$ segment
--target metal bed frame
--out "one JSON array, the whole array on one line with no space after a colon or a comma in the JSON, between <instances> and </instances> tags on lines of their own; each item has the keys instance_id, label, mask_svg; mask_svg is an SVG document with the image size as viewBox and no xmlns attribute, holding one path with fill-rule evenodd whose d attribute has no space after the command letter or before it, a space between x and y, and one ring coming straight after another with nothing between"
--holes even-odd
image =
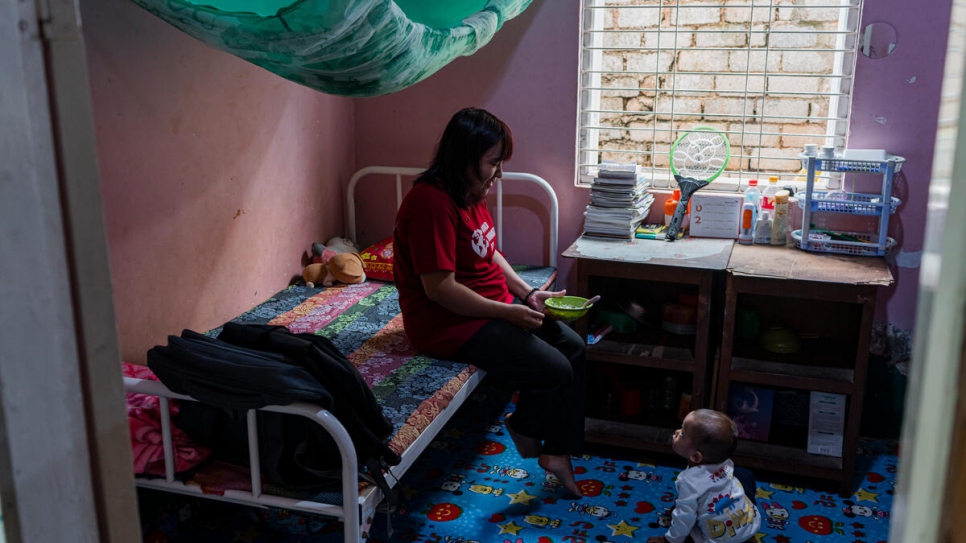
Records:
<instances>
[{"instance_id":1,"label":"metal bed frame","mask_svg":"<svg viewBox=\"0 0 966 543\"><path fill-rule=\"evenodd\" d=\"M175 477L174 450L169 403L170 399L197 401L189 396L174 393L158 381L124 377L126 393L150 394L159 398L165 466L165 478L136 478L136 484L140 487L259 507L273 507L334 517L343 521L345 543L363 542L369 536L362 526L374 517L376 508L385 496L377 486L369 485L359 492L357 458L348 432L333 414L312 404L300 402L285 406L265 406L261 410L303 416L316 422L331 434L340 452L342 463L342 505L323 503L263 493L258 449L258 426L256 422L256 410L248 410L247 415L251 491L227 490L221 495L204 493L199 486L186 484ZM401 462L389 470L387 481L391 487L410 467L481 381L484 372L480 370L473 374L445 408L401 455ZM361 169L351 177L347 192L348 235L355 241L356 222L354 190L361 179L368 176L388 175L396 177L397 210L402 201L402 177L416 177L423 170L416 168L386 167L374 166ZM545 180L532 174L505 172L502 180L534 182L548 194L551 206L550 225L549 265L556 268L557 256L558 203L554 191ZM502 249L503 188L501 179L497 183L497 218L498 246Z\"/></svg>"}]
</instances>

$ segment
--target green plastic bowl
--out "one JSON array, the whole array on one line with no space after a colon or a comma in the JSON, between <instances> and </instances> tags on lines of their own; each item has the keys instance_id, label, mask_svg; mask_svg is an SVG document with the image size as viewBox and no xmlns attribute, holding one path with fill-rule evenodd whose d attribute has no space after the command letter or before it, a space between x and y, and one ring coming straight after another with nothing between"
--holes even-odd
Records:
<instances>
[{"instance_id":1,"label":"green plastic bowl","mask_svg":"<svg viewBox=\"0 0 966 543\"><path fill-rule=\"evenodd\" d=\"M575 296L565 296L557 298L546 298L545 303L550 315L563 320L572 320L584 316L593 305L592 303L583 308L582 306L587 302L587 298Z\"/></svg>"}]
</instances>

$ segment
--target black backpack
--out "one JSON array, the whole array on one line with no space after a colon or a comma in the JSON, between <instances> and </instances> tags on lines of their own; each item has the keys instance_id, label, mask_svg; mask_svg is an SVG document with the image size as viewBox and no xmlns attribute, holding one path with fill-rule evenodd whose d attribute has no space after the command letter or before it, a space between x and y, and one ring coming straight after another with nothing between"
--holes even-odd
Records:
<instances>
[{"instance_id":1,"label":"black backpack","mask_svg":"<svg viewBox=\"0 0 966 543\"><path fill-rule=\"evenodd\" d=\"M368 467L368 475L359 475L378 484L392 505L393 496L382 475L382 468L400 463L401 458L385 444L394 429L356 368L327 338L310 334L292 334L283 326L227 324L216 339L185 329L181 337L169 336L168 346L156 346L148 352L148 365L163 384L174 392L191 396L200 402L183 402L175 424L193 439L241 462L248 462L246 410L270 405L287 405L299 401L311 402L333 413L346 428L355 447L360 467ZM341 476L341 458L331 436L318 424L302 416L258 411L259 453L262 472L266 479L292 489L324 490L333 488Z\"/></svg>"}]
</instances>

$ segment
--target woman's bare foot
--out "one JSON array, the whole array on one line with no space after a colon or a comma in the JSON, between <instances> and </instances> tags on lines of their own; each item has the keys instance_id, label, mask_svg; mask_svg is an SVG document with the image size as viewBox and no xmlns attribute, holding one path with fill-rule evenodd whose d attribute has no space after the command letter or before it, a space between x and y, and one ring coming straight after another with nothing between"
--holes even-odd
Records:
<instances>
[{"instance_id":1,"label":"woman's bare foot","mask_svg":"<svg viewBox=\"0 0 966 543\"><path fill-rule=\"evenodd\" d=\"M538 461L538 465L542 468L554 474L565 488L575 496L580 497L584 497L576 483L573 472L572 464L569 456L563 455L558 455L540 454Z\"/></svg>"}]
</instances>

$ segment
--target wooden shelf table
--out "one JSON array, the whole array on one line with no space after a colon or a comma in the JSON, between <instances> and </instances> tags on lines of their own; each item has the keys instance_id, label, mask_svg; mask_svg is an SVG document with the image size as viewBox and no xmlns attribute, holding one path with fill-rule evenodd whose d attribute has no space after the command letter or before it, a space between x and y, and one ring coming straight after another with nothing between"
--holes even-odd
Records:
<instances>
[{"instance_id":1,"label":"wooden shelf table","mask_svg":"<svg viewBox=\"0 0 966 543\"><path fill-rule=\"evenodd\" d=\"M687 238L671 242L660 240L607 241L580 237L561 256L576 259L577 277L577 295L588 297L598 294L603 296L598 306L612 305L639 296L675 301L679 291L697 295L696 328L694 335L670 334L660 328L659 319L631 334L609 334L601 343L588 347L589 374L588 385L590 390L600 387L611 372L620 372L625 385L645 386L652 375L677 375L690 387L690 409L710 406L711 370L717 336L710 327L714 317L712 292L716 273L720 277L729 262L733 240ZM677 424L676 417L665 417L658 423L648 419L647 406L643 403L638 413L615 415L596 405L590 405L585 425L587 442L670 453L669 439ZM592 316L578 320L575 327L582 337L586 337Z\"/></svg>"},{"instance_id":2,"label":"wooden shelf table","mask_svg":"<svg viewBox=\"0 0 966 543\"><path fill-rule=\"evenodd\" d=\"M893 279L885 260L875 257L809 253L795 248L735 244L728 266L720 360L716 378L715 409L727 413L731 384L737 383L797 391L816 391L846 395L846 409L841 457L810 454L804 445L805 435L795 444L743 440L735 456L735 462L750 467L838 481L840 495L851 495L877 288L890 284ZM766 349L756 340L738 332L736 324L739 314L750 310L759 315L760 330L779 324L793 330L800 339L801 348L795 353L778 353Z\"/></svg>"}]
</instances>

